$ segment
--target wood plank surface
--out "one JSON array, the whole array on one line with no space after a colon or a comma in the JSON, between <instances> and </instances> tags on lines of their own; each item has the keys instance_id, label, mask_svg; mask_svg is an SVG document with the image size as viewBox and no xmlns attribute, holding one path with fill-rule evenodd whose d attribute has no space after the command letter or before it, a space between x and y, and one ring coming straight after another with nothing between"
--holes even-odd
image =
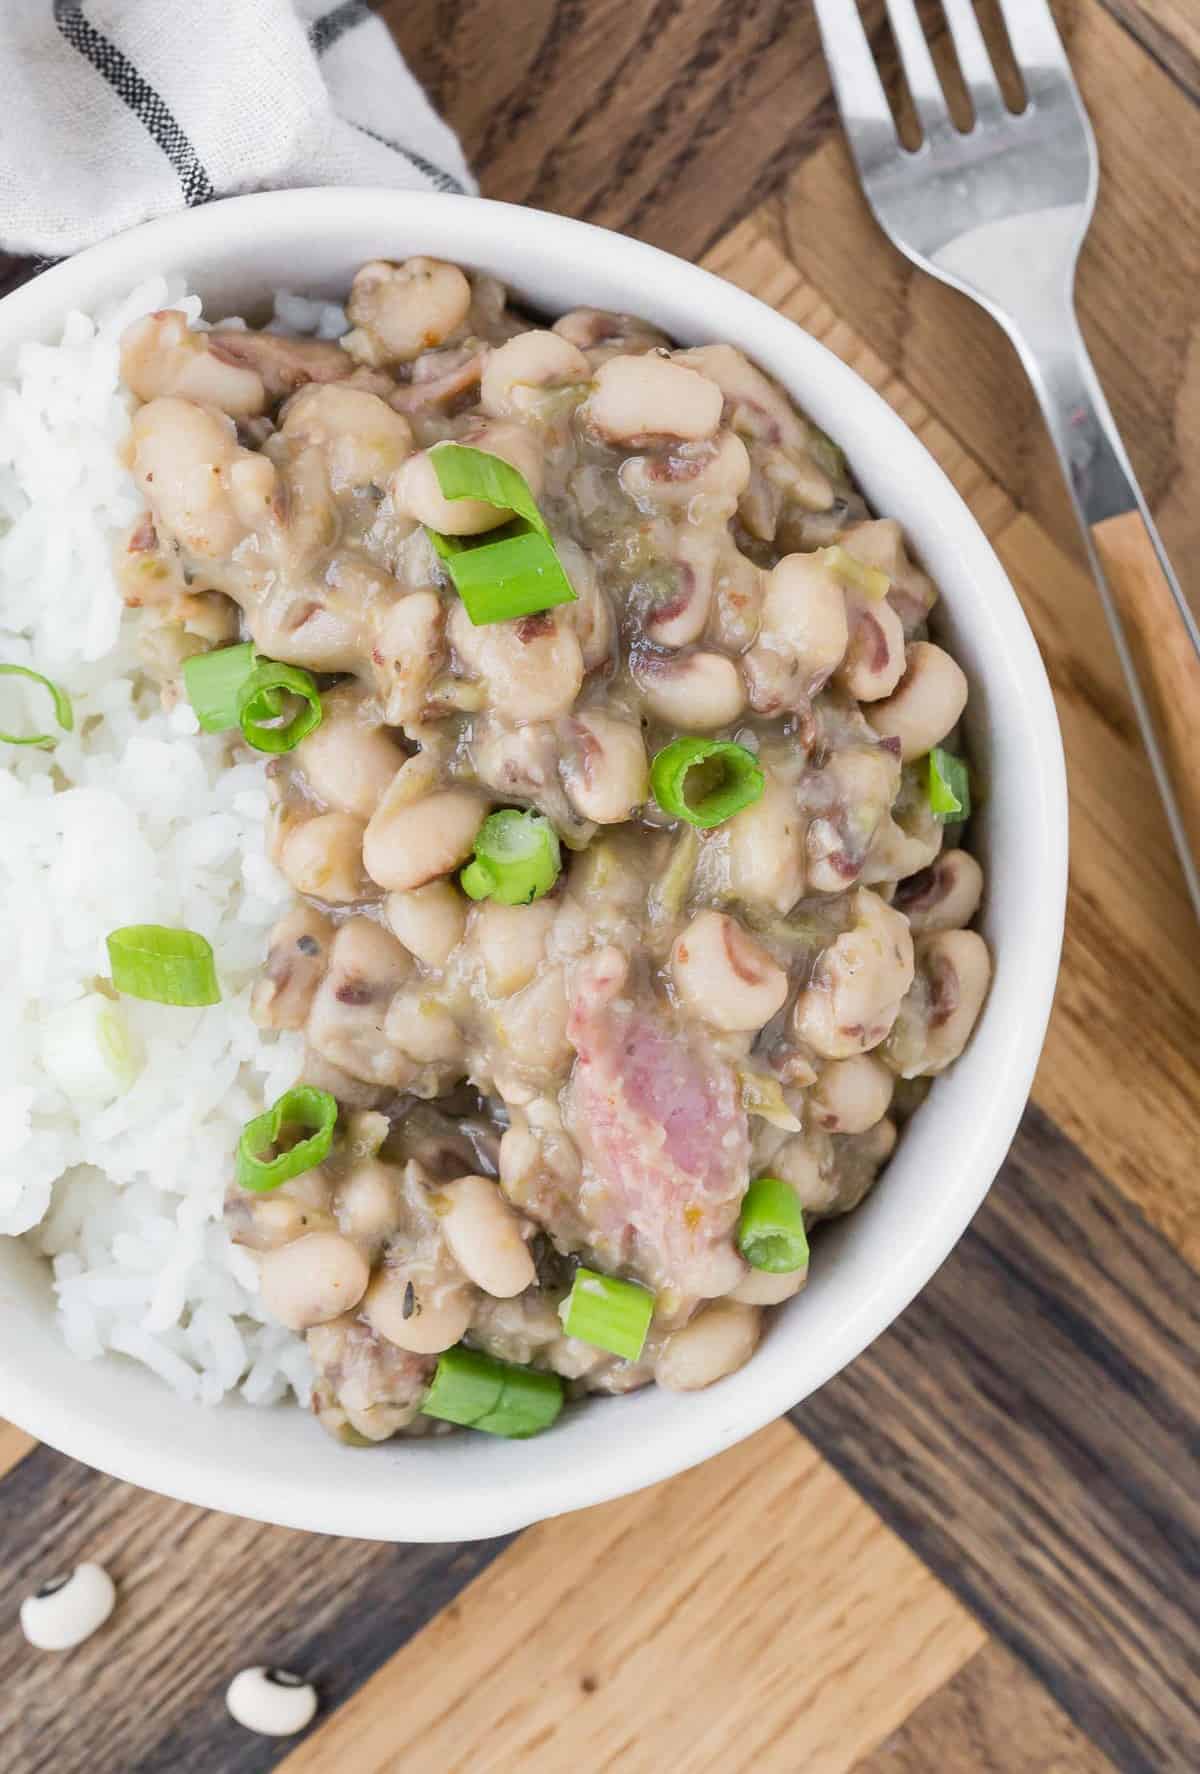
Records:
<instances>
[{"instance_id":1,"label":"wood plank surface","mask_svg":"<svg viewBox=\"0 0 1200 1774\"><path fill-rule=\"evenodd\" d=\"M797 1774L1196 1774L1200 1759L1195 1657L1200 1608L1198 1301L1200 970L1198 941L1050 450L1014 355L994 326L963 299L919 277L887 244L867 214L841 142L810 6L771 0L386 0L377 8L465 142L487 194L584 215L710 262L826 340L887 396L952 475L1009 569L1045 652L1067 744L1072 794L1072 881L1063 977L1032 1110L1009 1165L961 1247L897 1326L786 1424L652 1492L482 1547L371 1547L239 1523L135 1492L0 1430L0 1669L4 1774L319 1774L474 1768L497 1774L741 1768ZM1200 510L1200 11L1192 0L1054 0L1101 144L1102 196L1079 276L1084 330L1182 577L1196 593ZM34 1655L17 1634L16 1604L35 1579L87 1555L108 1563L121 1583L121 1607L101 1635L63 1660ZM230 1724L221 1695L233 1668L270 1659L316 1678L323 1712L299 1746L253 1737ZM880 0L863 7L890 86L897 86ZM977 0L994 38L996 0Z\"/></svg>"},{"instance_id":2,"label":"wood plank surface","mask_svg":"<svg viewBox=\"0 0 1200 1774\"><path fill-rule=\"evenodd\" d=\"M899 1321L858 1361L792 1414L797 1425L1026 1665L1123 1774L1193 1774L1200 1763L1195 1651L1200 1634L1200 1498L1195 1479L1200 1440L1200 1291L1193 1271L1037 1111L1031 1111L1002 1175L954 1255Z\"/></svg>"},{"instance_id":3,"label":"wood plank surface","mask_svg":"<svg viewBox=\"0 0 1200 1774\"><path fill-rule=\"evenodd\" d=\"M1037 1682L1007 1651L993 1641L856 1766L855 1774L1114 1774L1114 1766L1068 1718Z\"/></svg>"},{"instance_id":4,"label":"wood plank surface","mask_svg":"<svg viewBox=\"0 0 1200 1774\"><path fill-rule=\"evenodd\" d=\"M1171 74L1192 98L1200 100L1200 12L1191 0L1103 0L1107 8L1162 68Z\"/></svg>"},{"instance_id":5,"label":"wood plank surface","mask_svg":"<svg viewBox=\"0 0 1200 1774\"><path fill-rule=\"evenodd\" d=\"M478 1770L647 1774L674 1767L696 1774L841 1774L961 1668L985 1641L981 1628L812 1449L781 1422L704 1466L637 1496L532 1529L281 1765L281 1774L416 1774Z\"/></svg>"},{"instance_id":6,"label":"wood plank surface","mask_svg":"<svg viewBox=\"0 0 1200 1774\"><path fill-rule=\"evenodd\" d=\"M33 1438L10 1423L0 1420L0 1477L7 1473L37 1445Z\"/></svg>"},{"instance_id":7,"label":"wood plank surface","mask_svg":"<svg viewBox=\"0 0 1200 1774\"><path fill-rule=\"evenodd\" d=\"M1031 617L1049 667L1067 751L1071 798L1071 887L1059 991L1034 1091L1035 1099L1194 1264L1200 1265L1200 1173L1190 1159L1200 1118L1200 943L1153 780L1140 744L1112 642L1099 616L1093 584L1028 517L1020 518L997 538L997 547Z\"/></svg>"},{"instance_id":8,"label":"wood plank surface","mask_svg":"<svg viewBox=\"0 0 1200 1774\"><path fill-rule=\"evenodd\" d=\"M493 0L385 0L379 7L415 72L456 127L487 195L561 211L648 238L694 257L743 217L830 129L833 109L812 8L789 0L530 0L505 10L501 42ZM877 40L883 5L871 0L866 15Z\"/></svg>"},{"instance_id":9,"label":"wood plank surface","mask_svg":"<svg viewBox=\"0 0 1200 1774\"><path fill-rule=\"evenodd\" d=\"M103 1477L43 1447L25 1456L0 1485L0 1737L0 1769L13 1774L259 1774L280 1755L279 1744L236 1727L224 1708L224 1689L240 1667L261 1662L300 1670L318 1683L325 1706L333 1708L508 1544L503 1539L462 1546L385 1546L291 1532L175 1503ZM38 1584L86 1558L102 1563L118 1584L119 1605L107 1626L64 1658L31 1651L15 1620L19 1599Z\"/></svg>"}]
</instances>

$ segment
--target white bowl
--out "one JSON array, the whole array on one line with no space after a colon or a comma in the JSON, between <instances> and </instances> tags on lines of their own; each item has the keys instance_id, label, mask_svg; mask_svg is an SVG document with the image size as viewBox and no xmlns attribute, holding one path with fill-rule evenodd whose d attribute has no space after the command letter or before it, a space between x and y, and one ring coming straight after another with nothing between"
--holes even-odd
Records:
<instances>
[{"instance_id":1,"label":"white bowl","mask_svg":"<svg viewBox=\"0 0 1200 1774\"><path fill-rule=\"evenodd\" d=\"M1066 888L1067 803L1061 742L1047 679L1031 631L995 554L946 476L885 402L832 354L789 321L714 276L648 246L559 216L469 198L319 188L242 197L144 224L53 269L0 303L0 375L23 339L55 340L69 308L92 309L156 272L183 273L213 314L258 312L275 286L340 298L358 264L371 257L434 254L494 273L537 308L554 313L582 304L644 315L683 343L730 340L752 355L843 448L867 497L878 512L897 518L944 595L938 623L971 679L970 742L989 794L973 830L988 876L983 928L995 956L995 985L969 1047L910 1124L880 1185L854 1214L820 1232L810 1284L778 1317L750 1365L706 1392L686 1396L647 1389L621 1400L599 1399L568 1412L551 1434L522 1443L462 1434L444 1441L388 1444L367 1453L338 1446L301 1410L185 1404L139 1366L113 1358L85 1364L69 1355L55 1330L46 1270L16 1241L0 1239L0 1413L58 1449L118 1477L193 1503L300 1528L382 1540L443 1541L495 1535L656 1482L721 1451L769 1422L823 1384L885 1329L939 1267L974 1215L1004 1157L1026 1101L1052 1001Z\"/></svg>"}]
</instances>

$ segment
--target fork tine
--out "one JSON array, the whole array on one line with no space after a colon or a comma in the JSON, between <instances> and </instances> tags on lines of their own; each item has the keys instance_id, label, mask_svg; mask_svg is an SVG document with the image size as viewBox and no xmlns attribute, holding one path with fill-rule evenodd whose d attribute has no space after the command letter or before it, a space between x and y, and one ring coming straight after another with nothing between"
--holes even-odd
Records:
<instances>
[{"instance_id":1,"label":"fork tine","mask_svg":"<svg viewBox=\"0 0 1200 1774\"><path fill-rule=\"evenodd\" d=\"M814 0L818 24L843 123L862 177L866 180L874 163L897 152L899 145L892 113L854 0Z\"/></svg>"},{"instance_id":2,"label":"fork tine","mask_svg":"<svg viewBox=\"0 0 1200 1774\"><path fill-rule=\"evenodd\" d=\"M953 126L950 122L944 92L917 14L914 0L885 0L886 8L909 89L926 137Z\"/></svg>"},{"instance_id":3,"label":"fork tine","mask_svg":"<svg viewBox=\"0 0 1200 1774\"><path fill-rule=\"evenodd\" d=\"M1006 108L993 65L976 16L972 0L941 0L962 76L971 100L976 119L981 122L998 116Z\"/></svg>"},{"instance_id":4,"label":"fork tine","mask_svg":"<svg viewBox=\"0 0 1200 1774\"><path fill-rule=\"evenodd\" d=\"M1015 61L1022 74L1028 93L1031 85L1030 74L1038 69L1047 69L1066 76L1074 86L1074 80L1063 44L1056 27L1047 0L998 0Z\"/></svg>"}]
</instances>

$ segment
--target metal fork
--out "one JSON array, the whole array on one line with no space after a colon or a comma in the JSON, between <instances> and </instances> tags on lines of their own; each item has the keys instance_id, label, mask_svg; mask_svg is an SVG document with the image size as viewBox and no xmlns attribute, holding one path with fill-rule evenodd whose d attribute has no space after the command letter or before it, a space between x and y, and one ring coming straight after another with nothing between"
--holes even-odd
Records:
<instances>
[{"instance_id":1,"label":"metal fork","mask_svg":"<svg viewBox=\"0 0 1200 1774\"><path fill-rule=\"evenodd\" d=\"M924 138L912 152L901 144L854 0L815 0L817 18L847 136L874 216L895 245L919 267L976 300L1001 324L1019 353L1055 443L1197 915L1200 900L1200 631L1167 558L1083 342L1074 306L1075 263L1095 206L1099 164L1093 134L1046 0L998 0L1027 95L1025 110L1015 115L1005 104L971 0L940 0L975 119L969 133L955 127L913 0L884 0Z\"/></svg>"}]
</instances>

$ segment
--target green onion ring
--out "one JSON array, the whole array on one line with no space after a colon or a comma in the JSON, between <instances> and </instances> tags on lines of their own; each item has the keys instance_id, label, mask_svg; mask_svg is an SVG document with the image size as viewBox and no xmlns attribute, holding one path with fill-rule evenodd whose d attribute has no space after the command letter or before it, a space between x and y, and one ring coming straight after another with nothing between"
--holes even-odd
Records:
<instances>
[{"instance_id":1,"label":"green onion ring","mask_svg":"<svg viewBox=\"0 0 1200 1774\"><path fill-rule=\"evenodd\" d=\"M650 772L651 790L662 811L702 829L713 828L760 799L764 789L764 774L755 754L739 744L683 735L655 755ZM698 769L702 772L695 782L689 784L689 776Z\"/></svg>"},{"instance_id":2,"label":"green onion ring","mask_svg":"<svg viewBox=\"0 0 1200 1774\"><path fill-rule=\"evenodd\" d=\"M507 905L527 904L551 891L561 871L561 847L556 831L543 815L527 810L504 809L488 816L481 826L474 843L474 859L462 871L459 882L469 897L478 900L490 898Z\"/></svg>"},{"instance_id":3,"label":"green onion ring","mask_svg":"<svg viewBox=\"0 0 1200 1774\"><path fill-rule=\"evenodd\" d=\"M259 751L275 754L288 753L321 724L323 712L319 691L312 675L303 669L267 660L259 664L243 682L238 695L238 720L246 742ZM300 699L305 704L285 726L270 725L282 712L281 691Z\"/></svg>"},{"instance_id":4,"label":"green onion ring","mask_svg":"<svg viewBox=\"0 0 1200 1774\"><path fill-rule=\"evenodd\" d=\"M751 1182L742 1203L737 1232L738 1249L752 1268L772 1273L792 1273L807 1267L809 1254L802 1209L794 1187L776 1178L760 1177Z\"/></svg>"},{"instance_id":5,"label":"green onion ring","mask_svg":"<svg viewBox=\"0 0 1200 1774\"><path fill-rule=\"evenodd\" d=\"M0 663L0 675L11 675L25 678L42 686L51 697L55 719L62 730L68 732L74 729L74 717L72 704L69 695L50 679L30 668L19 664ZM0 731L0 742L20 746L50 748L57 744L57 736L46 733L27 736L22 736Z\"/></svg>"},{"instance_id":6,"label":"green onion ring","mask_svg":"<svg viewBox=\"0 0 1200 1774\"><path fill-rule=\"evenodd\" d=\"M338 1115L337 1101L328 1092L303 1084L287 1091L266 1111L246 1124L238 1141L236 1160L236 1181L243 1190L264 1194L322 1163L330 1151ZM310 1134L270 1159L264 1158L287 1126L311 1129Z\"/></svg>"}]
</instances>

